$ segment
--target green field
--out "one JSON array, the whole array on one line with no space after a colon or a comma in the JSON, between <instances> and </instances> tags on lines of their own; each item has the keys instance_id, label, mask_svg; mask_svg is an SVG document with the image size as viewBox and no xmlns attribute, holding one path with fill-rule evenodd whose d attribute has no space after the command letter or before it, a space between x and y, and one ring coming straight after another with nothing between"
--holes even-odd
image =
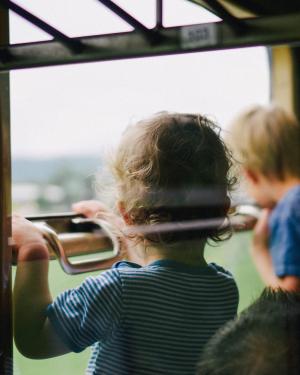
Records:
<instances>
[{"instance_id":1,"label":"green field","mask_svg":"<svg viewBox=\"0 0 300 375\"><path fill-rule=\"evenodd\" d=\"M206 259L217 263L223 266L232 272L238 284L240 293L240 297L239 312L252 302L259 294L262 290L263 286L254 268L249 256L250 232L245 232L233 236L230 240L223 243L222 246L214 247L207 247L206 252ZM14 353L15 375L80 375L84 374L89 355L89 349L79 354L70 354L53 359L36 361L27 359L22 356L15 349ZM60 292L68 288L78 285L85 276L69 276L63 273L56 262L52 262L50 270L50 281L53 295L55 296Z\"/></svg>"}]
</instances>

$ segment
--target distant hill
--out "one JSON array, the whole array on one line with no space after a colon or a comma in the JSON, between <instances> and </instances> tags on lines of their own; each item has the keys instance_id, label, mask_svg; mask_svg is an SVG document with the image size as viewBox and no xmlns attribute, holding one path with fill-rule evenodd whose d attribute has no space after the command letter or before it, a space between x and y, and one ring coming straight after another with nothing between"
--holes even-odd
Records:
<instances>
[{"instance_id":1,"label":"distant hill","mask_svg":"<svg viewBox=\"0 0 300 375\"><path fill-rule=\"evenodd\" d=\"M40 183L45 183L48 181L49 177L57 173L57 171L62 170L65 168L81 175L87 176L95 173L103 164L101 157L87 156L72 156L68 157L61 157L45 159L27 158L12 158L12 179L13 183L31 182Z\"/></svg>"}]
</instances>

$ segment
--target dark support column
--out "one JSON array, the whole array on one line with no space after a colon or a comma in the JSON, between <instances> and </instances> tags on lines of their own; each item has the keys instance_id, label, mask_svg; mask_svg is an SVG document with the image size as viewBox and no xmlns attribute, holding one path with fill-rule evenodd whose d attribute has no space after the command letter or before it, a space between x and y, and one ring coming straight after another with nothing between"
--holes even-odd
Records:
<instances>
[{"instance_id":1,"label":"dark support column","mask_svg":"<svg viewBox=\"0 0 300 375\"><path fill-rule=\"evenodd\" d=\"M293 89L294 93L293 98L294 98L293 107L295 113L300 121L300 47L294 47L291 49L292 53L292 57L294 70Z\"/></svg>"},{"instance_id":2,"label":"dark support column","mask_svg":"<svg viewBox=\"0 0 300 375\"><path fill-rule=\"evenodd\" d=\"M0 375L10 375L13 373L12 364L12 319L11 296L11 254L8 243L11 232L11 173L10 148L10 122L9 73L5 72L0 73L0 161L1 165L0 170L0 265ZM0 8L0 44L8 44L9 38L9 28L8 11Z\"/></svg>"}]
</instances>

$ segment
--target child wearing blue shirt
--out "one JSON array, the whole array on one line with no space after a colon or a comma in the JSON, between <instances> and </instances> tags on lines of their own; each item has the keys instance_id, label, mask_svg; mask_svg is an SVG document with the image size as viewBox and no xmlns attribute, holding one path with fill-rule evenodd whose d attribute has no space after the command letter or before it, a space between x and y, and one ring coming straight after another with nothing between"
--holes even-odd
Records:
<instances>
[{"instance_id":1,"label":"child wearing blue shirt","mask_svg":"<svg viewBox=\"0 0 300 375\"><path fill-rule=\"evenodd\" d=\"M204 246L209 239L219 241L227 228L223 225L229 207L228 188L231 184L229 173L231 164L227 150L216 131L216 126L205 117L198 115L161 113L153 117L128 128L121 141L113 165L118 191L118 209L124 221L123 231L130 243L129 261L121 261L104 273L88 278L77 288L65 291L53 301L48 284L48 253L40 232L22 217L13 218L13 236L18 254L18 265L14 291L15 321L15 340L20 352L32 358L44 358L60 355L70 351L79 352L92 345L92 353L86 374L154 374L191 375L195 373L199 353L216 330L236 315L238 300L238 291L231 274L215 264L207 264L204 258ZM97 211L97 203L87 202L77 206L77 210L89 212Z\"/></svg>"},{"instance_id":2,"label":"child wearing blue shirt","mask_svg":"<svg viewBox=\"0 0 300 375\"><path fill-rule=\"evenodd\" d=\"M252 249L253 259L262 278L266 284L272 287L295 291L300 291L300 126L295 117L281 108L275 106L265 107L256 106L241 114L232 125L229 141L237 159L241 164L250 194L264 210L254 230Z\"/></svg>"}]
</instances>

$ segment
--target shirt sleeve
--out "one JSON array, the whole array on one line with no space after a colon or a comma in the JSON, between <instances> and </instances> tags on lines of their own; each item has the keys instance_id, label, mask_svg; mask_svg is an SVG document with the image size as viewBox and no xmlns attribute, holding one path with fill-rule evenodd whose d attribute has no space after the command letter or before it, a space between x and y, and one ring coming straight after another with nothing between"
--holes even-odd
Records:
<instances>
[{"instance_id":1,"label":"shirt sleeve","mask_svg":"<svg viewBox=\"0 0 300 375\"><path fill-rule=\"evenodd\" d=\"M98 341L104 341L112 335L116 328L120 324L122 308L122 286L118 271L114 269L112 269L96 277L89 277L77 288L68 290L59 295L47 309L47 315L51 323L54 327L57 333L68 347L75 352L79 352Z\"/></svg>"},{"instance_id":2,"label":"shirt sleeve","mask_svg":"<svg viewBox=\"0 0 300 375\"><path fill-rule=\"evenodd\" d=\"M289 215L282 215L273 221L271 228L271 234L270 249L275 272L278 277L289 276L293 276L300 277L300 216L292 209L289 213Z\"/></svg>"}]
</instances>

